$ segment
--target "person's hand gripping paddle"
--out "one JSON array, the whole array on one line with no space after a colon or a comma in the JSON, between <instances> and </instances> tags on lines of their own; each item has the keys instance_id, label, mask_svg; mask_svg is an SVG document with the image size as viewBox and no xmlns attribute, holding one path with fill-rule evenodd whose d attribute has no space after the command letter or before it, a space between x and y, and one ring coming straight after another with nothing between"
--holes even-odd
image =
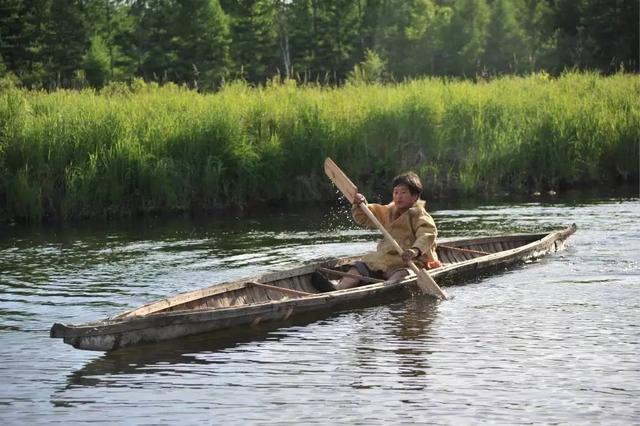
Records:
<instances>
[{"instance_id":1,"label":"person's hand gripping paddle","mask_svg":"<svg viewBox=\"0 0 640 426\"><path fill-rule=\"evenodd\" d=\"M329 178L346 198L353 204L355 195L358 193L357 188L352 182L344 173L331 159L327 157L324 163L324 168L325 172ZM445 300L448 298L446 293L442 290L425 269L420 268L412 261L408 261L409 267L413 270L417 277L417 282L420 289L426 294ZM384 227L371 211L366 203L360 203L359 206L367 216L393 245L400 256L404 251L391 235Z\"/></svg>"}]
</instances>

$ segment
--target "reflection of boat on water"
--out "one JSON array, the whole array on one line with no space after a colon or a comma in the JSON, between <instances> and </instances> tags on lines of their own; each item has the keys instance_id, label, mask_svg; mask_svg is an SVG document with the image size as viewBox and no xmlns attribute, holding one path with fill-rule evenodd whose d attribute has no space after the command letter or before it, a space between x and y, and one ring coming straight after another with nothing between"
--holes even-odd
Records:
<instances>
[{"instance_id":1,"label":"reflection of boat on water","mask_svg":"<svg viewBox=\"0 0 640 426\"><path fill-rule=\"evenodd\" d=\"M294 347L304 340L306 349L313 352L326 347L327 341L332 342L336 339L335 327L345 328L357 336L357 344L354 348L356 364L363 368L375 362L378 356L388 356L388 346L380 347L379 343L371 333L371 324L379 320L381 308L389 322L384 326L391 334L390 341L399 342L427 339L430 332L430 325L437 315L438 304L433 298L421 297L386 304L378 309L366 310L358 309L336 312L328 319L326 313L305 314L283 321L274 321L250 327L216 331L159 342L151 346L134 346L101 354L67 376L66 386L54 397L55 404L68 403L69 396L61 394L70 389L121 386L125 383L129 386L149 380L150 374L156 377L187 374L209 374L213 371L232 371L237 363L234 354L242 353L242 363L280 363L279 358L271 358L259 349L265 344L288 348ZM428 367L422 351L412 351L399 344L393 351L398 357L402 375L416 376L415 371L426 371ZM319 340L314 339L317 349L309 342L307 333L317 333ZM305 326L313 323L319 327L312 331ZM353 386L357 388L359 379L355 378ZM329 327L329 333L319 330ZM228 364L225 368L220 364Z\"/></svg>"},{"instance_id":2,"label":"reflection of boat on water","mask_svg":"<svg viewBox=\"0 0 640 426\"><path fill-rule=\"evenodd\" d=\"M249 328L245 327L233 330L221 330L159 342L153 345L153 351L146 346L134 346L115 351L109 351L85 364L82 368L73 372L68 378L67 388L76 386L93 387L103 382L105 377L116 375L139 374L150 368L162 367L170 370L176 364L207 365L212 362L206 357L198 356L204 353L222 351L251 342L258 342L263 340L276 341L288 335L290 327L303 326L322 318L317 316L303 316L284 321L276 321Z\"/></svg>"},{"instance_id":3,"label":"reflection of boat on water","mask_svg":"<svg viewBox=\"0 0 640 426\"><path fill-rule=\"evenodd\" d=\"M217 330L233 330L266 322L289 319L302 314L319 314L361 306L374 305L409 297L417 290L416 276L412 275L397 283L377 282L346 290L322 292L314 287L311 276L318 271L340 274L340 268L360 258L356 256L336 259L279 272L215 285L154 302L101 321L78 325L54 324L51 330L51 337L60 338L77 348L106 351L146 343L157 342ZM465 277L474 276L519 262L540 257L563 248L563 243L576 229L574 225L565 229L543 234L522 234L453 240L438 246L437 252L444 265L431 271L431 276L444 285L455 284Z\"/></svg>"}]
</instances>

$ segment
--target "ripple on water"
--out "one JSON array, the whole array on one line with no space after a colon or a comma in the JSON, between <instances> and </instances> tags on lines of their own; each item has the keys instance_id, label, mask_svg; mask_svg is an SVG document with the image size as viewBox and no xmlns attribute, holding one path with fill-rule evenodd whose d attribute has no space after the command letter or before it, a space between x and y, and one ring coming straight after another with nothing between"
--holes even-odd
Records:
<instances>
[{"instance_id":1,"label":"ripple on water","mask_svg":"<svg viewBox=\"0 0 640 426\"><path fill-rule=\"evenodd\" d=\"M603 423L634 424L640 416L638 378L640 374L640 293L638 289L640 234L636 230L640 212L639 200L608 200L579 204L557 202L489 205L471 209L433 211L443 238L544 230L575 222L579 227L564 253L449 288L452 299L442 303L420 296L398 303L344 312L308 322L291 322L276 328L262 327L231 339L202 336L106 354L78 351L48 338L48 329L54 321L81 322L104 317L151 300L217 282L295 266L306 261L372 250L378 233L351 227L321 229L322 220L281 219L282 223L268 227L253 221L251 233L239 226L179 224L175 227L93 231L84 236L74 231L11 237L0 244L0 360L0 404L3 420L10 424L56 422L171 423L179 422L256 423L388 424L393 423Z\"/></svg>"}]
</instances>

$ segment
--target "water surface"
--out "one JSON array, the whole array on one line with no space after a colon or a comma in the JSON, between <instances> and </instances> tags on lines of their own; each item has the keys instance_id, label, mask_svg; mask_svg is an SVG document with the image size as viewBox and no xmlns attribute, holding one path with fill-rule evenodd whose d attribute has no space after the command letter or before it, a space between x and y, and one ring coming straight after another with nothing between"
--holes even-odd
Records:
<instances>
[{"instance_id":1,"label":"water surface","mask_svg":"<svg viewBox=\"0 0 640 426\"><path fill-rule=\"evenodd\" d=\"M143 220L99 225L94 223L60 227L3 227L0 231L0 418L6 424L42 423L219 424L267 423L380 424L407 422L456 424L465 423L581 423L638 424L640 415L640 201L636 198L563 199L549 197L523 202L496 202L447 206L435 203L430 207L443 238L544 231L576 223L579 231L570 238L567 250L535 262L447 288L454 299L440 303L422 295L402 302L336 313L327 317L303 319L249 331L238 336L204 335L109 353L80 351L47 336L52 322L78 323L101 318L165 296L230 279L298 266L303 263L373 249L377 233L353 226L343 208L273 211L259 215L210 219Z\"/></svg>"}]
</instances>

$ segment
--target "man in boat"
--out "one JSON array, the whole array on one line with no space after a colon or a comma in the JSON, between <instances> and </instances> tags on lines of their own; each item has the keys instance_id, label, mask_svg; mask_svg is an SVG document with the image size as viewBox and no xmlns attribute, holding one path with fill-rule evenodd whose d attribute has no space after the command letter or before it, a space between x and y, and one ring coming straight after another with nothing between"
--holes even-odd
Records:
<instances>
[{"instance_id":1,"label":"man in boat","mask_svg":"<svg viewBox=\"0 0 640 426\"><path fill-rule=\"evenodd\" d=\"M324 291L348 289L357 286L361 281L358 276L384 279L393 282L401 281L409 272L407 262L412 259L417 266L429 269L441 266L435 250L437 233L435 222L425 209L425 201L419 199L423 188L419 177L413 172L408 172L393 178L393 201L387 205L375 204L368 204L369 209L389 232L403 249L402 255L398 254L392 244L384 238L378 243L376 252L364 256L362 260L350 265L348 272L351 276L345 276L336 284L317 273L312 276L313 285ZM352 214L355 222L365 227L376 228L375 224L369 219L358 205L367 202L364 196L358 192L353 199Z\"/></svg>"}]
</instances>

